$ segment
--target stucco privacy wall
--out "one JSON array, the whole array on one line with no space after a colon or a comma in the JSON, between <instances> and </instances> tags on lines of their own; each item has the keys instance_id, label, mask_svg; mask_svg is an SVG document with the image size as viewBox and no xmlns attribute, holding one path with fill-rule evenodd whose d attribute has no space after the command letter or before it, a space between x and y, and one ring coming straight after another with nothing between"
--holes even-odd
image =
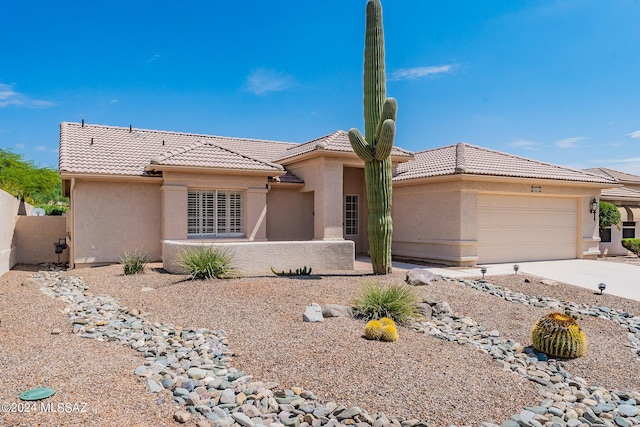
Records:
<instances>
[{"instance_id":1,"label":"stucco privacy wall","mask_svg":"<svg viewBox=\"0 0 640 427\"><path fill-rule=\"evenodd\" d=\"M15 238L17 250L17 263L22 264L36 264L44 262L57 262L58 260L54 245L60 239L64 239L66 235L66 218L62 216L19 216L17 221L15 233ZM68 262L69 250L67 249L60 254L60 262Z\"/></svg>"},{"instance_id":2,"label":"stucco privacy wall","mask_svg":"<svg viewBox=\"0 0 640 427\"><path fill-rule=\"evenodd\" d=\"M393 204L394 226L393 250L394 256L423 259L461 265L471 265L484 262L478 256L478 195L503 195L524 196L532 198L534 205L539 198L570 198L576 206L575 230L572 232L575 240L575 258L595 258L599 253L598 245L599 239L597 222L589 211L590 200L599 197L599 188L585 186L581 187L574 184L564 185L550 181L522 180L518 182L485 179L481 177L454 176L427 180L415 185L394 184ZM532 193L532 186L540 188L540 192ZM526 222L520 226L526 227Z\"/></svg>"},{"instance_id":3,"label":"stucco privacy wall","mask_svg":"<svg viewBox=\"0 0 640 427\"><path fill-rule=\"evenodd\" d=\"M271 188L267 195L267 206L266 229L267 239L270 241L293 241L312 240L314 227L314 207L313 202L314 194L311 192L301 192L299 188Z\"/></svg>"},{"instance_id":4,"label":"stucco privacy wall","mask_svg":"<svg viewBox=\"0 0 640 427\"><path fill-rule=\"evenodd\" d=\"M148 253L151 260L161 260L161 231L162 217L160 184L157 180L150 183L91 181L76 179L71 202L73 219L69 223L71 236L75 245L72 249L75 264L80 267L84 264L118 262L119 256L124 252L138 249Z\"/></svg>"},{"instance_id":5,"label":"stucco privacy wall","mask_svg":"<svg viewBox=\"0 0 640 427\"><path fill-rule=\"evenodd\" d=\"M17 198L1 190L0 191L0 275L10 270L16 263L16 245L14 239L14 234L16 223L18 210L20 202Z\"/></svg>"},{"instance_id":6,"label":"stucco privacy wall","mask_svg":"<svg viewBox=\"0 0 640 427\"><path fill-rule=\"evenodd\" d=\"M353 242L348 240L342 241L273 242L228 242L230 243L191 241L163 241L163 266L168 272L180 273L184 272L176 263L177 254L186 249L205 245L228 250L233 257L233 263L242 275L272 275L271 267L277 270L295 270L304 266L311 267L314 272L319 272L337 270L353 270L355 257Z\"/></svg>"}]
</instances>

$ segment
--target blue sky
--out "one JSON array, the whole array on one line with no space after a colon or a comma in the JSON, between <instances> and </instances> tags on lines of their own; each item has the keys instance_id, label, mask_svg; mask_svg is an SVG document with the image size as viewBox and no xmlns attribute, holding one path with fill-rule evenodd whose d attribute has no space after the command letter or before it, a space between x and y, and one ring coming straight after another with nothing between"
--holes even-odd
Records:
<instances>
[{"instance_id":1,"label":"blue sky","mask_svg":"<svg viewBox=\"0 0 640 427\"><path fill-rule=\"evenodd\" d=\"M340 129L363 128L362 88L365 0L329 0L310 2L296 0L231 2L225 1L24 1L4 2L0 16L0 148L8 148L41 165L57 166L59 122L85 119L87 123L299 142L303 142ZM383 0L386 44L387 94L399 100L396 145L415 151L464 142L575 168L603 166L640 175L640 0L521 1L501 0Z\"/></svg>"}]
</instances>

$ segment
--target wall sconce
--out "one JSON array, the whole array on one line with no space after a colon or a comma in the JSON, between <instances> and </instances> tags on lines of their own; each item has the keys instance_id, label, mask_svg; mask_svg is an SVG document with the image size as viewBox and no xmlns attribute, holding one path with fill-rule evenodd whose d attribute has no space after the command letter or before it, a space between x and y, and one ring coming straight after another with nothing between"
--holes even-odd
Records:
<instances>
[{"instance_id":1,"label":"wall sconce","mask_svg":"<svg viewBox=\"0 0 640 427\"><path fill-rule=\"evenodd\" d=\"M593 213L593 219L596 220L596 214L598 210L598 202L594 197L590 204L590 213Z\"/></svg>"}]
</instances>

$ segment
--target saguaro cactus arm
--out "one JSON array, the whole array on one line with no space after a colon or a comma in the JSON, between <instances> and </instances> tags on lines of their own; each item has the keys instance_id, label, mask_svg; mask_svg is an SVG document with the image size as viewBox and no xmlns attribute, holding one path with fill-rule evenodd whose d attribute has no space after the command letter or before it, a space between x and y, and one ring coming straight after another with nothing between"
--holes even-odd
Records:
<instances>
[{"instance_id":1,"label":"saguaro cactus arm","mask_svg":"<svg viewBox=\"0 0 640 427\"><path fill-rule=\"evenodd\" d=\"M374 158L371 147L365 140L361 134L355 127L349 130L348 134L351 145L354 151L362 160L366 161L370 161Z\"/></svg>"},{"instance_id":2,"label":"saguaro cactus arm","mask_svg":"<svg viewBox=\"0 0 640 427\"><path fill-rule=\"evenodd\" d=\"M395 133L395 121L391 119L386 119L382 124L381 128L380 139L378 140L374 150L374 155L375 159L380 161L384 160L388 158L392 149Z\"/></svg>"}]
</instances>

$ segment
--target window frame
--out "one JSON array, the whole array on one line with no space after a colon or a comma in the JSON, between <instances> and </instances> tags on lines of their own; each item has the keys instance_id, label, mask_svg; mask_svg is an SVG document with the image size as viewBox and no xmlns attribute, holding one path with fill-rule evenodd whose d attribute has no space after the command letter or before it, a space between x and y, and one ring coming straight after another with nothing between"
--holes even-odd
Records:
<instances>
[{"instance_id":1,"label":"window frame","mask_svg":"<svg viewBox=\"0 0 640 427\"><path fill-rule=\"evenodd\" d=\"M245 195L243 191L214 189L189 189L187 196L187 239L206 239L223 238L244 237L244 205Z\"/></svg>"},{"instance_id":2,"label":"window frame","mask_svg":"<svg viewBox=\"0 0 640 427\"><path fill-rule=\"evenodd\" d=\"M359 216L360 212L359 195L357 194L345 194L344 203L344 212L343 210L344 218L344 232L345 236L350 237L356 237L360 235L360 221ZM349 232L353 230L355 227L355 233ZM351 202L348 198L352 198ZM353 209L354 205L356 209ZM355 198L355 201L352 199ZM352 209L348 209L351 207Z\"/></svg>"},{"instance_id":3,"label":"window frame","mask_svg":"<svg viewBox=\"0 0 640 427\"><path fill-rule=\"evenodd\" d=\"M611 243L612 241L612 231L611 227L606 227L608 228L603 229L601 233L600 234L600 242L603 243Z\"/></svg>"},{"instance_id":4,"label":"window frame","mask_svg":"<svg viewBox=\"0 0 640 427\"><path fill-rule=\"evenodd\" d=\"M636 223L632 221L624 221L622 225L622 238L635 238L636 236L635 231L636 227Z\"/></svg>"}]
</instances>

